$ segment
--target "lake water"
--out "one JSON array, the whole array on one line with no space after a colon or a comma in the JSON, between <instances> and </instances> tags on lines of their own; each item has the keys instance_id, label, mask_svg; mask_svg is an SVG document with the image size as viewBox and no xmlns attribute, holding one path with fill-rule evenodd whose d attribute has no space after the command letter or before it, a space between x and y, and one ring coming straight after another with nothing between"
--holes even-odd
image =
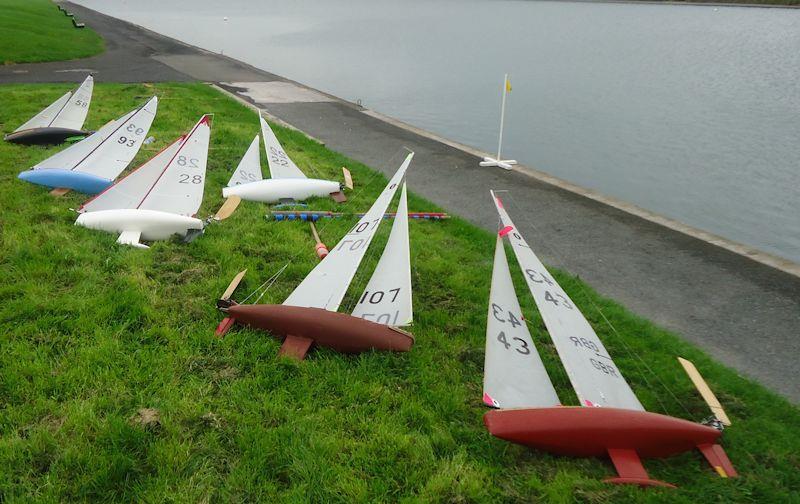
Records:
<instances>
[{"instance_id":1,"label":"lake water","mask_svg":"<svg viewBox=\"0 0 800 504\"><path fill-rule=\"evenodd\" d=\"M731 239L800 263L800 10L720 7L487 0L261 0L138 0L134 1L80 0L81 4L210 50L219 51L262 68L353 101L452 139L490 151L496 150L502 74L510 71L513 88L508 103L504 153L540 170Z\"/></svg>"}]
</instances>

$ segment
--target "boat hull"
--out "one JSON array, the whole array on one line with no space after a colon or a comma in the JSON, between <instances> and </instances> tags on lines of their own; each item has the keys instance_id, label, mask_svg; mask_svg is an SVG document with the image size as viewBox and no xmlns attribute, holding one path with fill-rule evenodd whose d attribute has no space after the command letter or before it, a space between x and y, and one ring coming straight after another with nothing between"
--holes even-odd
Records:
<instances>
[{"instance_id":1,"label":"boat hull","mask_svg":"<svg viewBox=\"0 0 800 504\"><path fill-rule=\"evenodd\" d=\"M582 457L606 456L608 448L633 448L643 457L665 457L693 449L699 444L714 443L722 433L717 429L685 420L649 412L601 407L557 407L522 409L490 410L484 416L484 423L491 434L502 439L555 454Z\"/></svg>"},{"instance_id":2,"label":"boat hull","mask_svg":"<svg viewBox=\"0 0 800 504\"><path fill-rule=\"evenodd\" d=\"M113 180L100 177L79 171L54 168L42 168L44 169L27 170L19 173L18 178L27 182L52 188L65 188L88 194L96 194L102 192L112 184Z\"/></svg>"},{"instance_id":3,"label":"boat hull","mask_svg":"<svg viewBox=\"0 0 800 504\"><path fill-rule=\"evenodd\" d=\"M493 436L518 444L555 454L578 457L610 457L620 476L606 481L614 483L633 484L644 486L672 486L666 483L650 479L639 459L667 457L698 448L719 475L734 478L737 474L721 446L717 444L722 432L714 428L681 419L644 411L597 407L553 407L545 408L490 410L484 416L485 426Z\"/></svg>"},{"instance_id":4,"label":"boat hull","mask_svg":"<svg viewBox=\"0 0 800 504\"><path fill-rule=\"evenodd\" d=\"M223 188L223 197L237 196L244 200L268 203L277 203L283 200L290 199L297 201L303 201L313 197L327 197L333 193L339 192L341 188L339 182L326 180L301 178L285 178L283 179L266 179L229 187Z\"/></svg>"},{"instance_id":5,"label":"boat hull","mask_svg":"<svg viewBox=\"0 0 800 504\"><path fill-rule=\"evenodd\" d=\"M34 145L57 144L63 143L67 138L79 136L83 137L87 136L92 132L81 130L77 130L69 128L51 127L43 127L29 129L11 133L5 136L5 140L12 143L27 145Z\"/></svg>"},{"instance_id":6,"label":"boat hull","mask_svg":"<svg viewBox=\"0 0 800 504\"><path fill-rule=\"evenodd\" d=\"M152 210L136 209L116 209L82 213L74 224L93 229L114 233L132 232L141 234L141 239L150 241L168 239L174 235L184 236L191 230L203 230L203 222L196 218Z\"/></svg>"},{"instance_id":7,"label":"boat hull","mask_svg":"<svg viewBox=\"0 0 800 504\"><path fill-rule=\"evenodd\" d=\"M343 353L358 353L370 350L378 350L404 352L410 350L414 342L413 336L395 328L369 321L346 314L322 309L281 305L233 305L228 308L228 316L240 323L256 328L268 331L277 338L291 336L310 339L317 345L327 347Z\"/></svg>"}]
</instances>

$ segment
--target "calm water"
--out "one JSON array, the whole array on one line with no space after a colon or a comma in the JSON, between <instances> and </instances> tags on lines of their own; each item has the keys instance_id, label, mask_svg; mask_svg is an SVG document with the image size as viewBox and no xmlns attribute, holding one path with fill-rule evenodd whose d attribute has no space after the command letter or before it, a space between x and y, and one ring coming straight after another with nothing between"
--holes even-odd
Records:
<instances>
[{"instance_id":1,"label":"calm water","mask_svg":"<svg viewBox=\"0 0 800 504\"><path fill-rule=\"evenodd\" d=\"M245 0L79 0L85 5L205 48L230 55L264 69L316 87L458 141L491 151L495 150L502 73L511 72L513 89L509 98L504 153L541 170L689 224L800 262L800 10L482 0L264 0L258 3Z\"/></svg>"}]
</instances>

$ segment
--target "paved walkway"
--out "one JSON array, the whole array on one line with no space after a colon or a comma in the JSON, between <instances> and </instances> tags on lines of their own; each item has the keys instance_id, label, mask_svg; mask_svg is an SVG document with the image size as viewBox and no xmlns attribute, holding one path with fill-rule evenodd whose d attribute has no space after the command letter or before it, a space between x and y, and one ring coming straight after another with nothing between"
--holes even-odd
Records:
<instances>
[{"instance_id":1,"label":"paved walkway","mask_svg":"<svg viewBox=\"0 0 800 504\"><path fill-rule=\"evenodd\" d=\"M79 61L0 67L0 83L80 81L84 73L65 70L89 68L96 72L96 81L131 81L198 80L216 82L263 109L326 143L328 147L390 174L397 167L386 164L404 145L417 152L408 180L414 191L487 229L494 230L497 219L487 189L510 189L513 202L508 209L527 238L544 260L580 276L601 293L614 298L638 314L681 334L722 361L796 402L800 402L800 278L522 173L479 168L476 155L383 120L379 115L223 56L204 51L70 3L79 18L106 38L108 50L105 54Z\"/></svg>"}]
</instances>

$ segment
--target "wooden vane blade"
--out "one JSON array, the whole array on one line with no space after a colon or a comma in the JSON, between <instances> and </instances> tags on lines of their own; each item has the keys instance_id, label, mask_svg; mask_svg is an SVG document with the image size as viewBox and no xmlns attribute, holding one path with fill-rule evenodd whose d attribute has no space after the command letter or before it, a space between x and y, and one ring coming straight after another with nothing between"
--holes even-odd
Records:
<instances>
[{"instance_id":1,"label":"wooden vane blade","mask_svg":"<svg viewBox=\"0 0 800 504\"><path fill-rule=\"evenodd\" d=\"M345 185L348 189L353 190L354 187L351 173L346 167L342 167L343 175L344 177Z\"/></svg>"},{"instance_id":2,"label":"wooden vane blade","mask_svg":"<svg viewBox=\"0 0 800 504\"><path fill-rule=\"evenodd\" d=\"M56 197L60 197L63 196L68 193L71 189L67 188L54 188L54 189L50 191L50 194Z\"/></svg>"},{"instance_id":3,"label":"wooden vane blade","mask_svg":"<svg viewBox=\"0 0 800 504\"><path fill-rule=\"evenodd\" d=\"M719 420L726 426L730 426L731 422L717 398L713 392L694 365L691 361L678 357L678 360L697 389L710 408L715 417Z\"/></svg>"},{"instance_id":4,"label":"wooden vane blade","mask_svg":"<svg viewBox=\"0 0 800 504\"><path fill-rule=\"evenodd\" d=\"M238 196L233 195L227 198L225 202L219 209L215 215L213 220L219 221L223 220L231 216L238 207L242 199Z\"/></svg>"},{"instance_id":5,"label":"wooden vane blade","mask_svg":"<svg viewBox=\"0 0 800 504\"><path fill-rule=\"evenodd\" d=\"M238 286L247 271L247 268L238 273L232 280L220 299L224 299L225 300L229 299Z\"/></svg>"}]
</instances>

